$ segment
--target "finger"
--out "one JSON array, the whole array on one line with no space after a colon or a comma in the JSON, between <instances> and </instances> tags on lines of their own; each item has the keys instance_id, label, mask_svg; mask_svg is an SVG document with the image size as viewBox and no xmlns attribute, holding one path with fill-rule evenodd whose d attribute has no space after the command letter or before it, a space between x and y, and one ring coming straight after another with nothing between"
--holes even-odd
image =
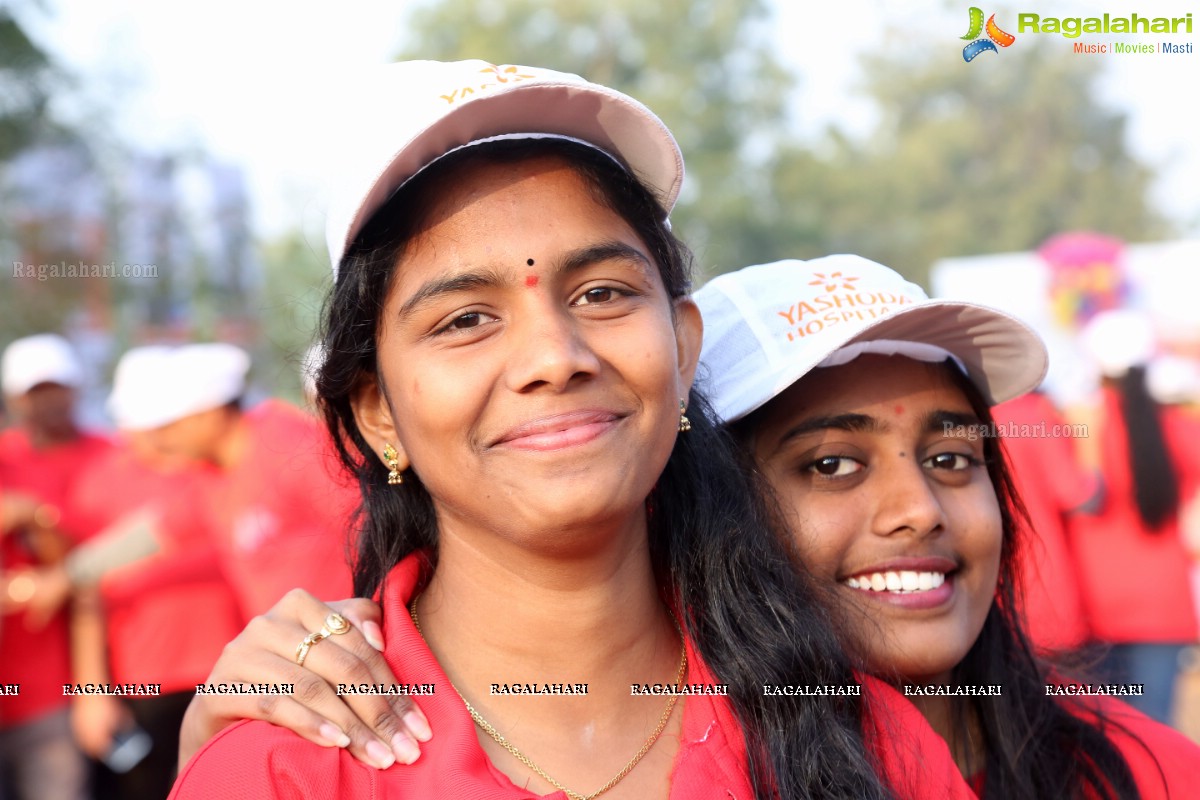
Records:
<instances>
[{"instance_id":1,"label":"finger","mask_svg":"<svg viewBox=\"0 0 1200 800\"><path fill-rule=\"evenodd\" d=\"M264 616L256 617L238 637L226 647L209 680L260 682L267 681L293 684L297 703L337 726L351 738L350 752L365 763L380 766L389 759L411 764L419 755L418 741L430 738L428 722L407 697L384 697L376 695L337 695L337 684L393 684L397 681L379 652L353 626L347 632L329 636L311 645L303 667L295 663L297 645L310 633L321 628L332 609L304 592L292 591ZM288 724L272 714L281 705L270 696L263 696L252 711L243 703L216 700L203 703L199 712L207 718L206 724L219 730L224 717L256 718L283 725ZM363 609L366 618L373 612Z\"/></svg>"},{"instance_id":2,"label":"finger","mask_svg":"<svg viewBox=\"0 0 1200 800\"><path fill-rule=\"evenodd\" d=\"M419 741L429 741L431 734L426 718L407 695L388 693L398 682L382 655L352 628L348 633L327 637L312 646L296 680L296 696L298 700L341 724L356 744L376 737L388 744L400 763L412 763L419 755ZM350 718L347 724L340 707L345 707ZM332 699L325 688L332 692Z\"/></svg>"},{"instance_id":3,"label":"finger","mask_svg":"<svg viewBox=\"0 0 1200 800\"><path fill-rule=\"evenodd\" d=\"M368 642L377 650L382 652L385 646L381 627L382 613L380 607L372 601L362 598L353 598L348 600L334 601L327 604L343 616L356 628L361 631Z\"/></svg>"},{"instance_id":4,"label":"finger","mask_svg":"<svg viewBox=\"0 0 1200 800\"><path fill-rule=\"evenodd\" d=\"M390 686L398 682L380 652L384 644L381 631L376 642L371 642L364 631L358 630L358 624L377 627L382 615L378 605L368 600L357 598L324 604L302 591L290 592L279 605L279 621L287 614L300 621L300 628L292 630L293 641L291 653L307 633L321 628L330 611L337 610L352 624L348 632L328 637L312 646L303 665L327 681L331 686L364 684ZM419 743L429 741L433 735L427 718L409 695L340 694L341 701L380 738L389 742L401 763L411 763L419 753ZM289 651L282 644L273 651L285 656ZM328 708L316 708L319 713L332 713Z\"/></svg>"}]
</instances>

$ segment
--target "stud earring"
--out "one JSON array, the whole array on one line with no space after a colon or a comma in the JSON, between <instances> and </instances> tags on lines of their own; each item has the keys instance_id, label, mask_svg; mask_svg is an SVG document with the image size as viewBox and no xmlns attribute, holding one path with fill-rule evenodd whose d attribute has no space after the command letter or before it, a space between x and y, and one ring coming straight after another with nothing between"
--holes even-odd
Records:
<instances>
[{"instance_id":1,"label":"stud earring","mask_svg":"<svg viewBox=\"0 0 1200 800\"><path fill-rule=\"evenodd\" d=\"M691 422L685 414L686 408L686 402L682 400L680 402L680 411L679 432L685 432L690 431L692 427Z\"/></svg>"},{"instance_id":2,"label":"stud earring","mask_svg":"<svg viewBox=\"0 0 1200 800\"><path fill-rule=\"evenodd\" d=\"M396 485L403 484L403 477L399 469L398 456L398 451L389 443L385 443L383 451L383 456L389 469L387 479L388 485Z\"/></svg>"}]
</instances>

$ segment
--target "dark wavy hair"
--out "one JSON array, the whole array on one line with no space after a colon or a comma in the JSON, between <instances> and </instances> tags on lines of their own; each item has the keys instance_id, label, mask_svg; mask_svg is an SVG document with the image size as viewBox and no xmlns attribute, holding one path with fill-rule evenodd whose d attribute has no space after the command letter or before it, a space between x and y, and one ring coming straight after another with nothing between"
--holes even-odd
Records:
<instances>
[{"instance_id":1,"label":"dark wavy hair","mask_svg":"<svg viewBox=\"0 0 1200 800\"><path fill-rule=\"evenodd\" d=\"M1037 655L1018 612L1017 598L1020 585L1018 519L1031 531L1031 521L1020 499L1000 437L989 436L983 439L984 457L1001 512L1002 548L996 596L978 639L952 673L951 681L960 685L1002 685L1000 697L968 697L956 706L958 732L965 735L970 712L978 719L985 739L985 796L1019 800L1043 798L1098 798L1102 800L1131 800L1142 797L1126 760L1109 736L1114 730L1136 739L1130 730L1077 698L1046 696L1046 684L1068 681L1069 667L1056 665ZM995 430L991 410L976 385L948 361L945 368L987 430Z\"/></svg>"},{"instance_id":2,"label":"dark wavy hair","mask_svg":"<svg viewBox=\"0 0 1200 800\"><path fill-rule=\"evenodd\" d=\"M726 684L748 748L751 775L757 798L882 798L886 795L862 740L862 708L858 698L764 698L763 684L856 684L851 665L813 591L770 524L750 475L740 465L732 442L714 422L705 399L692 390L688 401L692 430L679 436L664 470L646 503L652 565L668 601L680 610L686 632L720 683ZM371 451L356 424L351 402L364 381L378 375L376 345L382 308L399 258L425 218L439 189L476 165L554 156L568 163L594 191L596 199L628 222L652 253L672 301L688 295L691 254L671 233L663 212L646 189L607 155L575 143L556 140L516 140L483 144L445 156L404 185L371 219L346 254L325 311L323 336L329 355L317 379L318 397L345 466L357 477L362 496L354 572L355 592L367 596L380 588L390 568L410 553L426 549L436 561L438 532L433 500L415 476L398 486L386 484L386 469Z\"/></svg>"}]
</instances>

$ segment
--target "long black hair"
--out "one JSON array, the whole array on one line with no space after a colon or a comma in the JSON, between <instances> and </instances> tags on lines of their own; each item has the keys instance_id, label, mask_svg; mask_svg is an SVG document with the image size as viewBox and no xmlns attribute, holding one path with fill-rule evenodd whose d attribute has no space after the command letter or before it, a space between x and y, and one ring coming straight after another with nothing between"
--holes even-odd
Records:
<instances>
[{"instance_id":1,"label":"long black hair","mask_svg":"<svg viewBox=\"0 0 1200 800\"><path fill-rule=\"evenodd\" d=\"M1180 499L1179 482L1163 430L1159 404L1151 395L1147 387L1145 366L1133 366L1122 376L1115 381L1120 398L1121 417L1126 432L1129 463L1135 506L1146 529L1151 532L1163 531L1163 525L1177 513Z\"/></svg>"},{"instance_id":2,"label":"long black hair","mask_svg":"<svg viewBox=\"0 0 1200 800\"><path fill-rule=\"evenodd\" d=\"M1066 670L1039 658L1024 629L1016 604L1019 589L1018 552L1022 544L1017 525L1018 520L1029 521L999 438L990 435L983 439L984 459L1001 510L1002 548L996 595L980 634L961 662L952 671L951 682L960 685L1001 685L1001 696L965 697L955 704L955 735L965 737L973 715L984 737L985 764L969 764L970 769L985 768L985 797L1018 800L1045 798L1099 798L1103 800L1129 800L1141 796L1127 761L1109 736L1118 729L1129 738L1134 735L1098 710L1073 697L1046 696L1046 685L1067 682ZM989 406L975 385L948 361L945 369L964 394L986 430L995 430Z\"/></svg>"},{"instance_id":3,"label":"long black hair","mask_svg":"<svg viewBox=\"0 0 1200 800\"><path fill-rule=\"evenodd\" d=\"M681 435L646 505L652 565L669 601L680 610L687 634L720 683L726 684L747 745L752 780L757 798L881 798L886 796L862 740L862 709L857 697L764 697L763 684L851 685L857 681L824 612L763 511L751 474L741 468L732 443L713 421L706 400L693 390L689 398L690 432ZM386 471L357 428L351 402L364 382L378 375L376 345L382 309L398 259L427 216L435 192L473 166L555 155L570 164L595 192L596 200L620 215L636 232L654 257L671 301L686 297L690 289L691 254L671 233L664 214L648 190L609 157L584 145L558 140L510 140L478 145L446 156L409 181L374 215L348 251L326 308L323 336L329 354L317 379L318 397L345 466L356 475L362 494L354 575L356 594L370 594L380 588L389 569L410 553L425 549L436 561L437 525L432 499L415 475L399 486L386 484Z\"/></svg>"}]
</instances>

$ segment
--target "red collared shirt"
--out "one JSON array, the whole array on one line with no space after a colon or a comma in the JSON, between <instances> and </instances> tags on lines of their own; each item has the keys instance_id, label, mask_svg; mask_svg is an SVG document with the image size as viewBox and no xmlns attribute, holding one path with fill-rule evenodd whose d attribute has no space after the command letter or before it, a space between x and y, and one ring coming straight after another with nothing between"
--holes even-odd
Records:
<instances>
[{"instance_id":1,"label":"red collared shirt","mask_svg":"<svg viewBox=\"0 0 1200 800\"><path fill-rule=\"evenodd\" d=\"M406 607L420 580L420 557L410 556L393 569L387 580L383 605L387 662L401 683L434 683L435 694L416 698L435 732L415 764L378 771L355 760L346 750L315 746L286 729L255 721L240 722L216 735L184 768L171 795L172 800L220 800L245 797L313 800L351 798L453 798L460 800L522 800L538 797L567 800L562 792L541 796L515 786L490 760L478 741L474 724L436 659L414 627ZM947 800L974 797L955 767L947 747L910 702L888 685L868 676L863 692L869 714L864 735L888 784L902 800ZM683 698L683 727L671 779L670 800L753 799L743 735L727 698L692 694ZM712 674L688 641L689 683L716 683Z\"/></svg>"}]
</instances>

